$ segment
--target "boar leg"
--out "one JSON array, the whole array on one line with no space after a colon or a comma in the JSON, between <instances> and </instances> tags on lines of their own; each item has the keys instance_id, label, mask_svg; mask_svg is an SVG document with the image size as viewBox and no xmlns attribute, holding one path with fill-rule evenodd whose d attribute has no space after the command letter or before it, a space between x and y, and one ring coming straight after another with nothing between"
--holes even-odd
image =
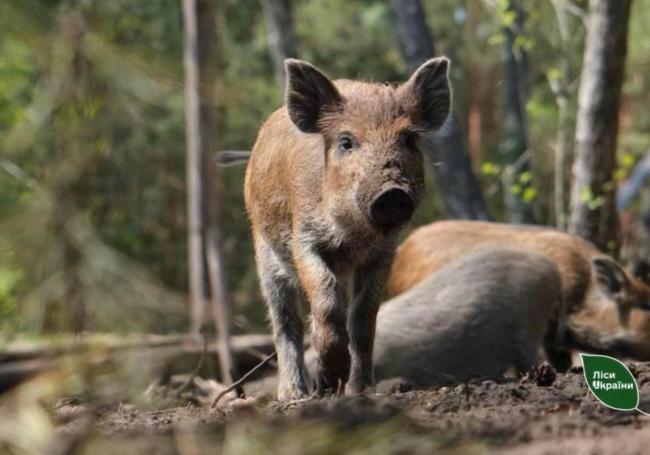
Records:
<instances>
[{"instance_id":1,"label":"boar leg","mask_svg":"<svg viewBox=\"0 0 650 455\"><path fill-rule=\"evenodd\" d=\"M558 341L558 321L550 321L547 331L544 338L544 352L550 364L559 372L566 372L572 365L572 360L570 351L563 347Z\"/></svg>"},{"instance_id":2,"label":"boar leg","mask_svg":"<svg viewBox=\"0 0 650 455\"><path fill-rule=\"evenodd\" d=\"M350 367L350 354L348 348L348 336L346 328L346 304L347 299L345 283L341 282L325 263L320 256L312 252L306 252L295 255L296 266L306 294L310 304L312 328L312 344L318 356L315 381L317 394L322 396L326 391L337 393L344 387L348 379Z\"/></svg>"},{"instance_id":3,"label":"boar leg","mask_svg":"<svg viewBox=\"0 0 650 455\"><path fill-rule=\"evenodd\" d=\"M567 307L566 300L562 298L557 302L557 315L549 320L543 343L545 355L550 363L557 371L564 372L568 371L572 365L572 361L571 352L566 348L567 342L566 338L567 332L566 322L567 320Z\"/></svg>"},{"instance_id":4,"label":"boar leg","mask_svg":"<svg viewBox=\"0 0 650 455\"><path fill-rule=\"evenodd\" d=\"M279 375L278 388L278 400L290 400L307 396L308 392L305 380L303 347L304 331L303 322L299 311L301 304L302 295L286 266L264 240L256 241L256 252L259 277L263 296L267 303L273 331L274 342L277 354Z\"/></svg>"},{"instance_id":5,"label":"boar leg","mask_svg":"<svg viewBox=\"0 0 650 455\"><path fill-rule=\"evenodd\" d=\"M374 386L374 375L372 361L377 312L379 307L379 300L385 284L392 260L392 255L388 255L357 269L355 275L354 296L349 314L348 327L350 338L351 364L350 380L347 386L346 392L352 394L361 393L366 389Z\"/></svg>"}]
</instances>

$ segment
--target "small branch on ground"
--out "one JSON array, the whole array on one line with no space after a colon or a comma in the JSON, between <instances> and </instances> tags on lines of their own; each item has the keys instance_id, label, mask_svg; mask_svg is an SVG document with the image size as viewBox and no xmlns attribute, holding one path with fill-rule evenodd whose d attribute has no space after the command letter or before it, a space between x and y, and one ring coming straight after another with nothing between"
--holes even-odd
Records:
<instances>
[{"instance_id":1,"label":"small branch on ground","mask_svg":"<svg viewBox=\"0 0 650 455\"><path fill-rule=\"evenodd\" d=\"M275 357L276 357L276 352L273 352L266 357L259 363L239 379L225 389L216 396L212 403L210 407L215 407L224 395L234 390L238 387L244 384L248 377L249 377L256 371L267 363Z\"/></svg>"}]
</instances>

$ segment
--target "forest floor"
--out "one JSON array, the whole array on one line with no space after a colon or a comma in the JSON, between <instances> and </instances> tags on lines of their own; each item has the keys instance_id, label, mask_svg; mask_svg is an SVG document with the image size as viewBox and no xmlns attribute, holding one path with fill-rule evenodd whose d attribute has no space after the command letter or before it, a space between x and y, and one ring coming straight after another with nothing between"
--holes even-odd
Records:
<instances>
[{"instance_id":1,"label":"forest floor","mask_svg":"<svg viewBox=\"0 0 650 455\"><path fill-rule=\"evenodd\" d=\"M650 419L635 412L621 412L606 408L589 393L581 369L577 367L564 375L548 371L518 380L486 380L422 391L402 391L404 383L380 383L377 393L356 397L334 397L285 403L275 401L265 402L249 398L234 399L218 409L193 405L153 409L140 409L131 405L108 406L94 411L92 420L84 424L84 413L75 412L76 403L57 406L54 412L60 422L58 431L62 445L74 444L77 453L100 455L106 453L169 453L190 454L219 451L230 454L256 453L371 453L375 455L387 453L511 453L515 454L564 453L575 455L597 453L621 455L646 452L650 444ZM640 387L641 409L650 409L650 364L632 364L631 369Z\"/></svg>"}]
</instances>

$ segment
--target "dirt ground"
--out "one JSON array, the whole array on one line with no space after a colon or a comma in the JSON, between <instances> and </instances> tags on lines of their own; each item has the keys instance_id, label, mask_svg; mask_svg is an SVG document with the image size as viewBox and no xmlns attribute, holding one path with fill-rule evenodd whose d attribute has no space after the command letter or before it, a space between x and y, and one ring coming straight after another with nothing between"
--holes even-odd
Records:
<instances>
[{"instance_id":1,"label":"dirt ground","mask_svg":"<svg viewBox=\"0 0 650 455\"><path fill-rule=\"evenodd\" d=\"M75 444L77 453L101 454L106 453L169 453L190 454L216 451L229 454L252 453L373 453L511 453L515 454L568 453L573 455L598 453L623 455L647 452L650 445L650 419L635 412L619 412L604 407L589 393L580 367L565 374L556 374L550 368L518 380L486 380L422 391L408 390L408 385L396 381L379 384L377 393L356 397L334 397L287 403L249 399L237 399L218 409L194 405L146 410L127 405L109 406L95 412L91 423L84 424L84 413L75 413L75 403L59 406L54 412L60 422L61 441ZM650 410L650 364L631 364L631 369L640 387L640 408Z\"/></svg>"}]
</instances>

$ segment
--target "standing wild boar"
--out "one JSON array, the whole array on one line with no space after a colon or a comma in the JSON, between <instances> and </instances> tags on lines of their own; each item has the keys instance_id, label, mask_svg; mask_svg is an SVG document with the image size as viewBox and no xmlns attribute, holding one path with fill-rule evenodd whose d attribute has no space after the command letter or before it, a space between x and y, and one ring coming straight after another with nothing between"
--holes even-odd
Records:
<instances>
[{"instance_id":1,"label":"standing wild boar","mask_svg":"<svg viewBox=\"0 0 650 455\"><path fill-rule=\"evenodd\" d=\"M564 324L567 330L559 334L564 340L564 346L556 346L557 336L551 329L546 344L548 357L557 369L567 369L572 362L568 350L573 349L632 357L638 360L650 360L650 287L625 270L612 258L603 254L591 244L575 236L548 228L473 221L440 221L416 229L398 248L387 285L389 295L397 295L413 287L430 275L476 246L487 244L529 248L543 254L555 263L560 272L562 293L567 315L560 315L558 307L551 323L552 329Z\"/></svg>"},{"instance_id":2,"label":"standing wild boar","mask_svg":"<svg viewBox=\"0 0 650 455\"><path fill-rule=\"evenodd\" d=\"M374 360L377 379L404 378L420 386L462 381L477 377L499 377L512 367L521 372L526 372L534 365L552 314L552 306L545 303L561 300L560 277L556 266L544 256L531 250L510 248L501 246L483 246L472 250L430 275L414 287L383 304L378 313Z\"/></svg>"},{"instance_id":3,"label":"standing wild boar","mask_svg":"<svg viewBox=\"0 0 650 455\"><path fill-rule=\"evenodd\" d=\"M278 357L279 375L279 399L299 398L308 392L304 376L302 302L308 303L311 312L312 342L318 353L317 392L337 391L346 384L346 392L360 392L373 383L372 355L378 299L391 263L398 231L411 217L423 190L423 162L417 144L419 135L439 128L449 116L451 97L448 76L448 60L443 57L426 61L403 85L394 85L330 79L309 63L291 59L285 61L286 81L285 106L274 112L261 128L248 163L245 182L245 203L251 222L262 293L268 305Z\"/></svg>"}]
</instances>

